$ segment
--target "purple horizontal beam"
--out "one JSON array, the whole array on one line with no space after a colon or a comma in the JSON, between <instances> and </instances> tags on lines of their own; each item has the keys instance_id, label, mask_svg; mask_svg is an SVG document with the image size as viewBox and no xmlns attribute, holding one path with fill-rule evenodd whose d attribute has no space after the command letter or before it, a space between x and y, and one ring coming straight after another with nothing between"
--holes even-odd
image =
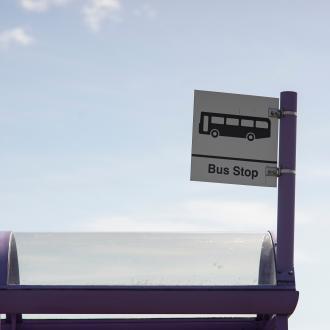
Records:
<instances>
[{"instance_id":1,"label":"purple horizontal beam","mask_svg":"<svg viewBox=\"0 0 330 330\"><path fill-rule=\"evenodd\" d=\"M0 313L52 314L175 314L291 314L295 309L298 299L298 292L294 290L270 288L271 289L249 288L200 287L196 288L173 287L167 288L162 287L140 288L136 287L118 288L114 287L102 288L90 288L59 287L55 288L38 286L14 286L0 289Z\"/></svg>"},{"instance_id":2,"label":"purple horizontal beam","mask_svg":"<svg viewBox=\"0 0 330 330\"><path fill-rule=\"evenodd\" d=\"M121 320L25 320L19 324L19 330L67 330L103 330L107 329L116 330L178 330L219 330L217 329L234 330L243 329L248 330L263 329L263 321L256 321L256 319L240 318L242 319L207 319L193 318L191 319L149 319ZM11 325L3 323L1 329L4 330L12 330Z\"/></svg>"}]
</instances>

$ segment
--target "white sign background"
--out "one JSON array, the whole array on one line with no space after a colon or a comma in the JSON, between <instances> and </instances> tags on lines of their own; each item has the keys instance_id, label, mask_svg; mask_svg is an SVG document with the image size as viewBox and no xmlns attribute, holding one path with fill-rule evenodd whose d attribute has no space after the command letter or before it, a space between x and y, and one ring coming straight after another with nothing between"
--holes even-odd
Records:
<instances>
[{"instance_id":1,"label":"white sign background","mask_svg":"<svg viewBox=\"0 0 330 330\"><path fill-rule=\"evenodd\" d=\"M279 99L277 98L204 91L196 90L194 96L194 110L192 144L191 180L200 181L228 183L261 186L271 186L276 187L278 178L270 176L266 176L266 167L277 167L278 131L278 118L272 118L268 116L269 108L279 108ZM262 117L270 120L271 126L270 137L266 138L259 138L249 142L246 138L231 137L227 136L212 137L210 134L200 134L199 130L199 126L201 118L201 112L207 112L245 116Z\"/></svg>"}]
</instances>

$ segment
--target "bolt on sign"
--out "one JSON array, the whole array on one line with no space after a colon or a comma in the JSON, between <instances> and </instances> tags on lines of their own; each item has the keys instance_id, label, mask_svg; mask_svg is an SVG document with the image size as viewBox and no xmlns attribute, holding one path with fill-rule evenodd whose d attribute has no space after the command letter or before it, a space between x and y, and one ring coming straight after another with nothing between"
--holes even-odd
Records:
<instances>
[{"instance_id":1,"label":"bolt on sign","mask_svg":"<svg viewBox=\"0 0 330 330\"><path fill-rule=\"evenodd\" d=\"M279 99L277 98L246 95L196 90L194 94L194 108L192 142L191 179L195 181L217 182L235 184L276 187L277 183L276 171L277 167L278 133L278 118L269 115L272 109L279 109Z\"/></svg>"}]
</instances>

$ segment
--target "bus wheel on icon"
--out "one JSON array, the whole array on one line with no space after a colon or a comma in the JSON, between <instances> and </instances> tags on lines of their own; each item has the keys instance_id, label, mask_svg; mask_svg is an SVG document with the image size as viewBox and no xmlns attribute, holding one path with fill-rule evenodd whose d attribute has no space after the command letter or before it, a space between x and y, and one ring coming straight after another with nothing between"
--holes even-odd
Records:
<instances>
[{"instance_id":1,"label":"bus wheel on icon","mask_svg":"<svg viewBox=\"0 0 330 330\"><path fill-rule=\"evenodd\" d=\"M253 133L248 133L246 137L248 141L254 141L255 139L255 134Z\"/></svg>"},{"instance_id":2,"label":"bus wheel on icon","mask_svg":"<svg viewBox=\"0 0 330 330\"><path fill-rule=\"evenodd\" d=\"M220 134L219 130L215 129L213 129L210 131L210 135L214 138L216 138L220 136Z\"/></svg>"}]
</instances>

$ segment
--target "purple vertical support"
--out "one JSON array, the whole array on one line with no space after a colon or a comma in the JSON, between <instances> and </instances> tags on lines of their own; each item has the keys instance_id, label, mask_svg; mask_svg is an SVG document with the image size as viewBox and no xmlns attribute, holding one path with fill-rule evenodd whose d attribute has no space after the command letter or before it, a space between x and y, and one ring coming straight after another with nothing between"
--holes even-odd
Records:
<instances>
[{"instance_id":1,"label":"purple vertical support","mask_svg":"<svg viewBox=\"0 0 330 330\"><path fill-rule=\"evenodd\" d=\"M8 284L9 266L10 250L10 246L11 232L0 232L0 284L1 286L5 286Z\"/></svg>"},{"instance_id":2,"label":"purple vertical support","mask_svg":"<svg viewBox=\"0 0 330 330\"><path fill-rule=\"evenodd\" d=\"M280 109L282 112L282 116L280 120L279 158L279 166L282 171L278 181L278 207L277 230L277 283L280 285L294 285L294 226L295 204L295 179L296 159L296 126L297 118L296 114L297 108L297 93L290 91L281 92L280 103Z\"/></svg>"},{"instance_id":3,"label":"purple vertical support","mask_svg":"<svg viewBox=\"0 0 330 330\"><path fill-rule=\"evenodd\" d=\"M288 330L288 318L287 316L279 315L280 316L276 316L276 318L275 329L273 330Z\"/></svg>"}]
</instances>

